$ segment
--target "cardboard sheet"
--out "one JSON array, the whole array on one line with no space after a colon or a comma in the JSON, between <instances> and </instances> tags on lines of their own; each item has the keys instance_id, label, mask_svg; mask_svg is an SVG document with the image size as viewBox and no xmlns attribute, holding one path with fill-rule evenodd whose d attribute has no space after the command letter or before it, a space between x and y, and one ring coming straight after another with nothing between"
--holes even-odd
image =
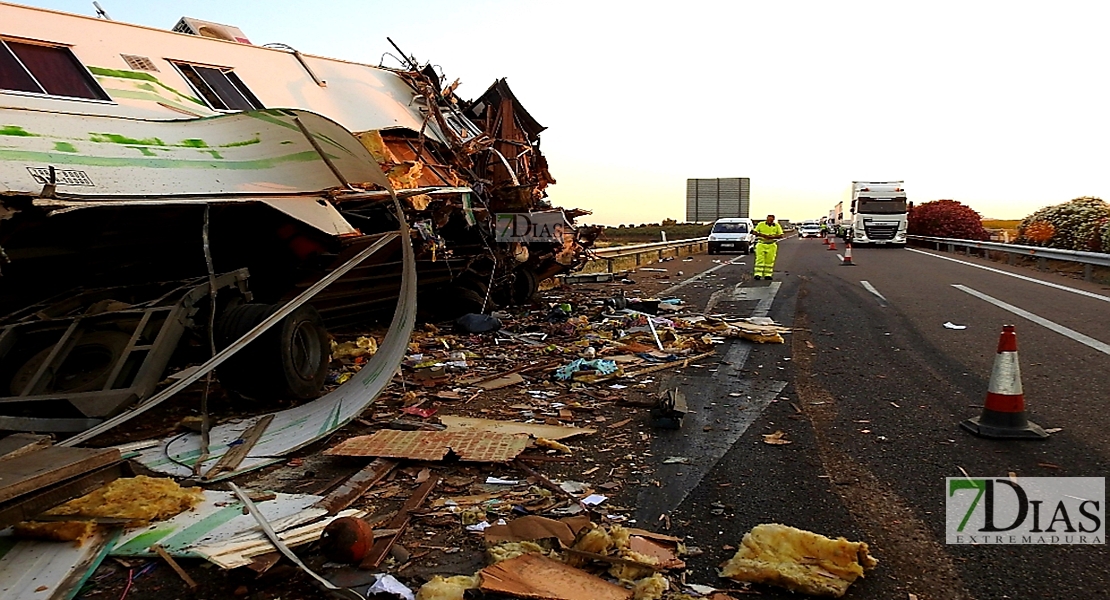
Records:
<instances>
[{"instance_id":1,"label":"cardboard sheet","mask_svg":"<svg viewBox=\"0 0 1110 600\"><path fill-rule=\"evenodd\" d=\"M505 525L493 525L484 531L485 542L489 545L493 545L509 542L534 541L551 538L557 538L563 546L570 547L574 543L576 534L584 527L589 524L589 518L584 516L556 520L534 515L530 515L515 519Z\"/></svg>"}]
</instances>

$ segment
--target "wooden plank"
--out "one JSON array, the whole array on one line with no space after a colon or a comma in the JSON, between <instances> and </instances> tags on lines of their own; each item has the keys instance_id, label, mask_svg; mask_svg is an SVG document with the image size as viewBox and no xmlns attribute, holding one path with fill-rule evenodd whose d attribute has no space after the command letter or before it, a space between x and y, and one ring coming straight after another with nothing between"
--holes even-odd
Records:
<instances>
[{"instance_id":1,"label":"wooden plank","mask_svg":"<svg viewBox=\"0 0 1110 600\"><path fill-rule=\"evenodd\" d=\"M19 456L45 448L50 446L52 442L50 436L25 433L16 433L0 439L0 461L18 457Z\"/></svg>"},{"instance_id":2,"label":"wooden plank","mask_svg":"<svg viewBox=\"0 0 1110 600\"><path fill-rule=\"evenodd\" d=\"M400 539L408 525L411 518L410 513L420 507L431 493L438 481L438 477L433 474L429 479L415 490L388 525L386 529L397 530L394 535L375 540L374 544L361 563L359 568L367 570L378 568L394 544Z\"/></svg>"},{"instance_id":3,"label":"wooden plank","mask_svg":"<svg viewBox=\"0 0 1110 600\"><path fill-rule=\"evenodd\" d=\"M202 477L206 480L210 480L225 472L234 471L250 453L274 418L274 414L267 414L262 417L244 432L239 439L237 444L227 451L213 467Z\"/></svg>"},{"instance_id":4,"label":"wooden plank","mask_svg":"<svg viewBox=\"0 0 1110 600\"><path fill-rule=\"evenodd\" d=\"M0 504L0 529L22 521L29 520L54 507L89 493L125 475L125 463L119 462L99 469L90 473L83 474L61 483L50 487Z\"/></svg>"},{"instance_id":5,"label":"wooden plank","mask_svg":"<svg viewBox=\"0 0 1110 600\"><path fill-rule=\"evenodd\" d=\"M166 561L169 565L186 584L191 590L195 590L198 586L197 584L171 555L170 555L159 545L156 544L151 547L162 559Z\"/></svg>"},{"instance_id":6,"label":"wooden plank","mask_svg":"<svg viewBox=\"0 0 1110 600\"><path fill-rule=\"evenodd\" d=\"M0 461L0 503L47 487L51 485L120 461L121 457L119 450L114 448L99 449L53 446L5 461Z\"/></svg>"},{"instance_id":7,"label":"wooden plank","mask_svg":"<svg viewBox=\"0 0 1110 600\"><path fill-rule=\"evenodd\" d=\"M365 493L368 489L377 483L396 467L398 462L390 459L378 458L346 480L343 484L334 490L315 505L327 510L329 515L333 515L346 508Z\"/></svg>"}]
</instances>

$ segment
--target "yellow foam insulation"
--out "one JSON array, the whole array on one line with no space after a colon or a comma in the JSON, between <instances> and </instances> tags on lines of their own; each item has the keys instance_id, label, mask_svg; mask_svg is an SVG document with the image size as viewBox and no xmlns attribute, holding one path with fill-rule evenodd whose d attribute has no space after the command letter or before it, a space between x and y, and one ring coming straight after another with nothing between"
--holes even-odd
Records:
<instances>
[{"instance_id":1,"label":"yellow foam insulation","mask_svg":"<svg viewBox=\"0 0 1110 600\"><path fill-rule=\"evenodd\" d=\"M406 201L411 205L414 210L421 211L426 210L432 201L432 197L427 194L419 194L406 198Z\"/></svg>"},{"instance_id":2,"label":"yellow foam insulation","mask_svg":"<svg viewBox=\"0 0 1110 600\"><path fill-rule=\"evenodd\" d=\"M447 578L437 575L419 589L416 595L416 600L463 600L466 590L477 589L480 583L478 575L470 576L455 576Z\"/></svg>"},{"instance_id":3,"label":"yellow foam insulation","mask_svg":"<svg viewBox=\"0 0 1110 600\"><path fill-rule=\"evenodd\" d=\"M356 136L362 144L370 153L379 164L390 164L398 162L396 158L389 149L379 131L372 130L356 134Z\"/></svg>"},{"instance_id":4,"label":"yellow foam insulation","mask_svg":"<svg viewBox=\"0 0 1110 600\"><path fill-rule=\"evenodd\" d=\"M818 534L779 524L760 524L746 534L736 555L723 566L720 575L737 581L770 584L807 594L842 598L852 582L877 565L878 561L869 555L867 542L850 542L842 537L835 540Z\"/></svg>"},{"instance_id":5,"label":"yellow foam insulation","mask_svg":"<svg viewBox=\"0 0 1110 600\"><path fill-rule=\"evenodd\" d=\"M392 166L386 174L392 186L398 190L415 188L419 186L419 180L422 174L423 168L423 164L415 161L405 161Z\"/></svg>"},{"instance_id":6,"label":"yellow foam insulation","mask_svg":"<svg viewBox=\"0 0 1110 600\"><path fill-rule=\"evenodd\" d=\"M614 546L613 541L609 534L602 528L593 525L591 529L581 531L578 538L573 546L573 549L596 554L605 554ZM582 566L588 563L590 559L572 554L567 557L567 564L571 566L578 567Z\"/></svg>"},{"instance_id":7,"label":"yellow foam insulation","mask_svg":"<svg viewBox=\"0 0 1110 600\"><path fill-rule=\"evenodd\" d=\"M658 572L649 577L646 577L635 582L633 589L634 595L632 600L659 600L669 588L669 581Z\"/></svg>"},{"instance_id":8,"label":"yellow foam insulation","mask_svg":"<svg viewBox=\"0 0 1110 600\"><path fill-rule=\"evenodd\" d=\"M79 545L92 534L95 528L95 524L89 521L68 521L64 522L25 522L16 524L13 529L14 536L21 538L63 542L70 541L75 542Z\"/></svg>"},{"instance_id":9,"label":"yellow foam insulation","mask_svg":"<svg viewBox=\"0 0 1110 600\"><path fill-rule=\"evenodd\" d=\"M502 561L511 559L521 555L531 553L546 554L546 549L536 543L528 541L521 542L508 542L493 546L487 549L487 554L490 560L490 564L495 564Z\"/></svg>"},{"instance_id":10,"label":"yellow foam insulation","mask_svg":"<svg viewBox=\"0 0 1110 600\"><path fill-rule=\"evenodd\" d=\"M540 437L535 439L535 444L537 447L554 450L567 454L572 454L571 448L557 441Z\"/></svg>"},{"instance_id":11,"label":"yellow foam insulation","mask_svg":"<svg viewBox=\"0 0 1110 600\"><path fill-rule=\"evenodd\" d=\"M615 563L610 566L608 570L609 574L624 583L632 582L644 578L648 577L654 573L654 570L649 567L643 567L625 563ZM630 558L629 560L635 560Z\"/></svg>"},{"instance_id":12,"label":"yellow foam insulation","mask_svg":"<svg viewBox=\"0 0 1110 600\"><path fill-rule=\"evenodd\" d=\"M167 519L193 507L203 500L203 491L199 488L182 488L174 480L167 478L153 478L141 475L133 478L121 478L87 495L68 502L46 512L50 516L65 516L78 515L86 517L118 518L131 520L130 526L144 526L151 521Z\"/></svg>"}]
</instances>

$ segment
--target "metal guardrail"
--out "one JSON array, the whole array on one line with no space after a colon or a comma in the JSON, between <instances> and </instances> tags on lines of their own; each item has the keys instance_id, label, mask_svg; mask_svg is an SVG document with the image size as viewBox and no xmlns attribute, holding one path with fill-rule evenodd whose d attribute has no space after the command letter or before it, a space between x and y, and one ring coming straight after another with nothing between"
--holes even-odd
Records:
<instances>
[{"instance_id":1,"label":"metal guardrail","mask_svg":"<svg viewBox=\"0 0 1110 600\"><path fill-rule=\"evenodd\" d=\"M1110 254L1010 244L995 242L911 235L906 237L911 241L926 242L936 244L936 250L942 250L941 246L947 246L948 252L954 252L956 248L976 249L988 253L993 251L1006 253L1009 257L1011 264L1013 256L1025 256L1038 259L1042 269L1046 260L1055 260L1083 264L1085 279L1092 280L1092 266L1110 267Z\"/></svg>"},{"instance_id":2,"label":"metal guardrail","mask_svg":"<svg viewBox=\"0 0 1110 600\"><path fill-rule=\"evenodd\" d=\"M663 250L707 243L709 237L699 237L680 240L611 247L599 249L593 251L594 255L600 258L615 258L643 253L658 250Z\"/></svg>"}]
</instances>

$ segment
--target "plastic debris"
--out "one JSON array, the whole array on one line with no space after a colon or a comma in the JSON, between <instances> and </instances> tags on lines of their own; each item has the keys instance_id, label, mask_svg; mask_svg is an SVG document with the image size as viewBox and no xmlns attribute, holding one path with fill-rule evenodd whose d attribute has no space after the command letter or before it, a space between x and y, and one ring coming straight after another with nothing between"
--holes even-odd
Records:
<instances>
[{"instance_id":1,"label":"plastic debris","mask_svg":"<svg viewBox=\"0 0 1110 600\"><path fill-rule=\"evenodd\" d=\"M467 333L484 333L501 329L502 323L499 319L490 315L484 315L473 313L468 313L456 319L455 324L456 328Z\"/></svg>"},{"instance_id":2,"label":"plastic debris","mask_svg":"<svg viewBox=\"0 0 1110 600\"><path fill-rule=\"evenodd\" d=\"M945 322L943 325L945 328L953 330L963 330L967 329L967 325L961 325L955 324L951 322Z\"/></svg>"}]
</instances>

